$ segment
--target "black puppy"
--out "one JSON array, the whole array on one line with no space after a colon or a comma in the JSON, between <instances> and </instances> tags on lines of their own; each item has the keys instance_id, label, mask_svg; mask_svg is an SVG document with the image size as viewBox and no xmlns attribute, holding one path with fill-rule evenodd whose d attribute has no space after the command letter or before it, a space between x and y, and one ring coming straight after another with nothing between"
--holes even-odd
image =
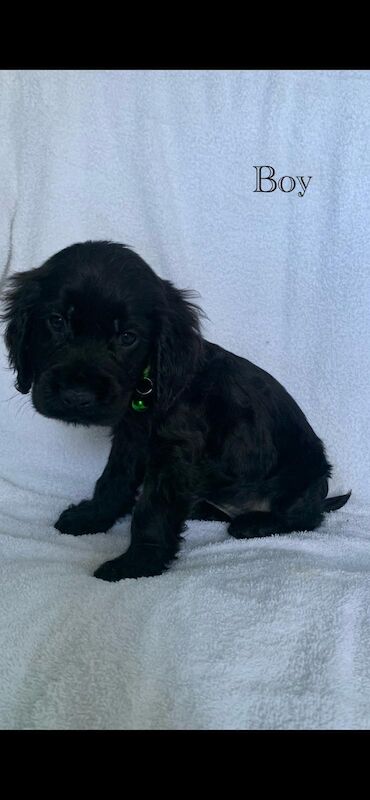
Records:
<instances>
[{"instance_id":1,"label":"black puppy","mask_svg":"<svg viewBox=\"0 0 370 800\"><path fill-rule=\"evenodd\" d=\"M317 528L325 512L342 507L351 493L325 500L331 471L322 443L289 393L271 375L249 362L203 339L199 327L200 308L190 301L191 294L158 277L140 257L123 245L107 242L89 242L72 245L52 257L39 268L11 276L5 299L6 342L10 364L18 372L17 389L24 394L32 390L32 403L40 414L74 424L111 426L112 448L107 465L96 485L93 497L65 510L54 526L61 532L75 535L106 531L120 518L132 511L131 544L126 554L101 566L94 575L109 581L161 574L176 556L186 518L229 520L229 533L238 538L258 537Z\"/></svg>"}]
</instances>

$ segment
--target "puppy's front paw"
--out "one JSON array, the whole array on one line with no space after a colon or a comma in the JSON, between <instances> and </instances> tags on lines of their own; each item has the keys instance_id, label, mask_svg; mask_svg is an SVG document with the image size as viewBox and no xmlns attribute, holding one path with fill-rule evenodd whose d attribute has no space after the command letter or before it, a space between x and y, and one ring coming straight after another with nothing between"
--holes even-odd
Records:
<instances>
[{"instance_id":1,"label":"puppy's front paw","mask_svg":"<svg viewBox=\"0 0 370 800\"><path fill-rule=\"evenodd\" d=\"M93 501L86 500L76 505L72 505L64 511L53 526L63 534L78 535L89 534L101 532L106 532L115 522L102 517Z\"/></svg>"},{"instance_id":2,"label":"puppy's front paw","mask_svg":"<svg viewBox=\"0 0 370 800\"><path fill-rule=\"evenodd\" d=\"M166 564L159 548L144 545L135 549L131 548L123 555L113 560L105 562L95 571L94 576L103 580L113 582L128 578L150 577L162 574L167 568Z\"/></svg>"}]
</instances>

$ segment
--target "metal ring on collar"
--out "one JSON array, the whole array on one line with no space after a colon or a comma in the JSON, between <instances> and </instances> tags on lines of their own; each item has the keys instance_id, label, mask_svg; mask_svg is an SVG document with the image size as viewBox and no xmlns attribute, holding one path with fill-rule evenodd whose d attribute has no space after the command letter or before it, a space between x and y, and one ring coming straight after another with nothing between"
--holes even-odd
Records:
<instances>
[{"instance_id":1,"label":"metal ring on collar","mask_svg":"<svg viewBox=\"0 0 370 800\"><path fill-rule=\"evenodd\" d=\"M150 378L146 377L143 377L140 383L143 388L136 387L136 391L138 395L142 396L146 396L150 394L153 390L153 382ZM144 388L143 386L144 383Z\"/></svg>"}]
</instances>

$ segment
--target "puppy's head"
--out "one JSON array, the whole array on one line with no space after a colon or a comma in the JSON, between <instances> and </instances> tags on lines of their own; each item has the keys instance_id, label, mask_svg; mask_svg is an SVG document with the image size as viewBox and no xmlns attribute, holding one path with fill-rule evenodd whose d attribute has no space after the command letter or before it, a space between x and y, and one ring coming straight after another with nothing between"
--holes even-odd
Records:
<instances>
[{"instance_id":1,"label":"puppy's head","mask_svg":"<svg viewBox=\"0 0 370 800\"><path fill-rule=\"evenodd\" d=\"M177 289L168 281L160 279L140 257L124 245L107 242L87 242L70 246L56 254L40 267L11 276L5 295L5 340L9 354L9 362L17 373L16 389L25 394L32 390L32 401L36 410L46 416L73 423L114 426L130 408L145 368L149 366L154 388L152 403L157 410L166 412L188 385L195 371L202 347L202 339L199 330L199 308L189 301L187 292Z\"/></svg>"}]
</instances>

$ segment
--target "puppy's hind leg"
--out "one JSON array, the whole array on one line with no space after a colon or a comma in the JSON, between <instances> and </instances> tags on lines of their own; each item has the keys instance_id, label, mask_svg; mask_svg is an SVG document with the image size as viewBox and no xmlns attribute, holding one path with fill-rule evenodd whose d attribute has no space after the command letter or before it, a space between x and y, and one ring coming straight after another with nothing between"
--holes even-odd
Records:
<instances>
[{"instance_id":1,"label":"puppy's hind leg","mask_svg":"<svg viewBox=\"0 0 370 800\"><path fill-rule=\"evenodd\" d=\"M228 528L228 532L236 538L247 538L262 537L293 532L310 531L319 527L323 520L324 512L324 500L327 490L327 482L326 478L320 478L312 484L299 496L289 504L280 503L280 509L265 513L262 509L244 513L233 519ZM276 505L276 497L273 505Z\"/></svg>"},{"instance_id":2,"label":"puppy's hind leg","mask_svg":"<svg viewBox=\"0 0 370 800\"><path fill-rule=\"evenodd\" d=\"M235 492L231 489L227 489L222 492L216 502L212 500L207 501L216 508L214 510L224 515L225 520L232 518L228 528L228 532L235 538L248 538L268 536L278 533L282 530L276 515L271 512L271 503L268 497L264 498L260 496L258 491L253 486L253 490L248 492Z\"/></svg>"},{"instance_id":3,"label":"puppy's hind leg","mask_svg":"<svg viewBox=\"0 0 370 800\"><path fill-rule=\"evenodd\" d=\"M228 533L235 538L239 539L246 538L252 538L265 537L284 532L281 524L273 513L260 511L251 511L242 514L234 518L228 527Z\"/></svg>"},{"instance_id":4,"label":"puppy's hind leg","mask_svg":"<svg viewBox=\"0 0 370 800\"><path fill-rule=\"evenodd\" d=\"M194 505L189 513L188 520L195 520L218 521L226 522L230 521L230 515L229 515L217 507L213 504L208 503L205 501L199 501Z\"/></svg>"},{"instance_id":5,"label":"puppy's hind leg","mask_svg":"<svg viewBox=\"0 0 370 800\"><path fill-rule=\"evenodd\" d=\"M323 515L318 511L313 512L310 510L305 514L301 513L297 516L294 509L293 513L280 514L271 512L247 512L233 519L228 528L228 532L235 538L256 538L301 531L309 531L315 529L321 524Z\"/></svg>"}]
</instances>

